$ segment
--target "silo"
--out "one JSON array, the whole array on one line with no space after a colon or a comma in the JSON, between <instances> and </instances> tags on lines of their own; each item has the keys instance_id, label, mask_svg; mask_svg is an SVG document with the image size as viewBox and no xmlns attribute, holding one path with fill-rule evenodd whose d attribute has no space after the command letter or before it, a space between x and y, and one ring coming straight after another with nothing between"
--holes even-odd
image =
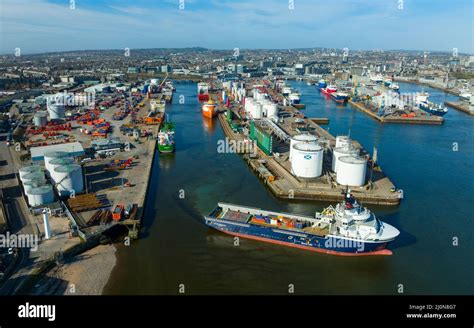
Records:
<instances>
[{"instance_id":1,"label":"silo","mask_svg":"<svg viewBox=\"0 0 474 328\"><path fill-rule=\"evenodd\" d=\"M23 187L26 195L28 195L31 190L31 189L36 188L42 186L46 184L46 181L44 180L38 179L40 180L32 180L26 181L23 183Z\"/></svg>"},{"instance_id":2,"label":"silo","mask_svg":"<svg viewBox=\"0 0 474 328\"><path fill-rule=\"evenodd\" d=\"M64 119L65 117L65 109L64 104L57 103L55 102L51 102L53 103L48 103L47 107L48 109L49 116L51 120L58 119Z\"/></svg>"},{"instance_id":3,"label":"silo","mask_svg":"<svg viewBox=\"0 0 474 328\"><path fill-rule=\"evenodd\" d=\"M61 151L51 151L44 154L44 158L45 166L46 170L50 172L50 176L52 174L51 171L51 167L49 164L51 160L58 158L62 158L69 157L69 155L67 152Z\"/></svg>"},{"instance_id":4,"label":"silo","mask_svg":"<svg viewBox=\"0 0 474 328\"><path fill-rule=\"evenodd\" d=\"M37 181L46 181L44 174L44 172L40 171L36 171L38 172L32 172L24 175L21 181L22 181L23 184L27 182L28 181L36 180Z\"/></svg>"},{"instance_id":5,"label":"silo","mask_svg":"<svg viewBox=\"0 0 474 328\"><path fill-rule=\"evenodd\" d=\"M29 165L31 166L26 166L19 169L19 176L21 181L23 182L24 175L35 172L41 172L42 170L40 166L36 165Z\"/></svg>"},{"instance_id":6,"label":"silo","mask_svg":"<svg viewBox=\"0 0 474 328\"><path fill-rule=\"evenodd\" d=\"M43 111L40 111L36 112L33 119L35 127L43 127L47 125L47 112Z\"/></svg>"},{"instance_id":7,"label":"silo","mask_svg":"<svg viewBox=\"0 0 474 328\"><path fill-rule=\"evenodd\" d=\"M73 164L75 163L74 159L70 157L61 157L57 158L54 158L49 161L49 171L51 176L51 172L54 172L54 169L60 166L68 165Z\"/></svg>"},{"instance_id":8,"label":"silo","mask_svg":"<svg viewBox=\"0 0 474 328\"><path fill-rule=\"evenodd\" d=\"M261 119L262 117L262 104L258 103L257 103L253 105L252 117L255 119Z\"/></svg>"},{"instance_id":9,"label":"silo","mask_svg":"<svg viewBox=\"0 0 474 328\"><path fill-rule=\"evenodd\" d=\"M83 183L82 170L81 166L77 164L68 165L56 167L52 176L54 182L60 196L68 196L71 192L78 193L83 191L84 187Z\"/></svg>"},{"instance_id":10,"label":"silo","mask_svg":"<svg viewBox=\"0 0 474 328\"><path fill-rule=\"evenodd\" d=\"M267 117L271 118L274 117L278 117L278 108L277 104L273 103L270 103L267 105L266 112Z\"/></svg>"},{"instance_id":11,"label":"silo","mask_svg":"<svg viewBox=\"0 0 474 328\"><path fill-rule=\"evenodd\" d=\"M346 147L348 147L351 143L350 138L347 136L337 136L336 139L336 143L335 148Z\"/></svg>"},{"instance_id":12,"label":"silo","mask_svg":"<svg viewBox=\"0 0 474 328\"><path fill-rule=\"evenodd\" d=\"M367 160L366 158L350 156L344 156L339 158L339 162L337 170L336 179L337 183L341 185L354 186L364 186L365 182L367 164Z\"/></svg>"},{"instance_id":13,"label":"silo","mask_svg":"<svg viewBox=\"0 0 474 328\"><path fill-rule=\"evenodd\" d=\"M333 151L332 166L332 170L333 172L337 172L340 157L349 156L355 156L355 157L359 155L359 151L358 149L347 146L343 147L335 148Z\"/></svg>"},{"instance_id":14,"label":"silo","mask_svg":"<svg viewBox=\"0 0 474 328\"><path fill-rule=\"evenodd\" d=\"M35 188L31 189L28 195L28 201L31 207L32 206L38 206L48 204L53 202L54 200L54 195L53 191L52 186L48 184L49 185L45 185Z\"/></svg>"},{"instance_id":15,"label":"silo","mask_svg":"<svg viewBox=\"0 0 474 328\"><path fill-rule=\"evenodd\" d=\"M309 143L316 144L317 140L317 138L315 135L309 134L299 134L301 135L296 135L290 138L290 149L289 160L291 161L293 156L294 148L292 147L298 143Z\"/></svg>"},{"instance_id":16,"label":"silo","mask_svg":"<svg viewBox=\"0 0 474 328\"><path fill-rule=\"evenodd\" d=\"M293 145L293 158L291 164L292 172L295 176L305 178L315 178L321 176L322 172L323 154L323 148L316 144L312 143L297 143Z\"/></svg>"}]
</instances>

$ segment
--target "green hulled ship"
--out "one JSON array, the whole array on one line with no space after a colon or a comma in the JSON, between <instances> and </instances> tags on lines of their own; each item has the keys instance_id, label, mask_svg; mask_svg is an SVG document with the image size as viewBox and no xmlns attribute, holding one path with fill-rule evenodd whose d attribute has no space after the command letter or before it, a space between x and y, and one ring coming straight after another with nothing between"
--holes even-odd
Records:
<instances>
[{"instance_id":1,"label":"green hulled ship","mask_svg":"<svg viewBox=\"0 0 474 328\"><path fill-rule=\"evenodd\" d=\"M175 127L174 123L170 122L165 122L161 127L158 134L158 149L160 153L170 153L174 152L175 148Z\"/></svg>"}]
</instances>

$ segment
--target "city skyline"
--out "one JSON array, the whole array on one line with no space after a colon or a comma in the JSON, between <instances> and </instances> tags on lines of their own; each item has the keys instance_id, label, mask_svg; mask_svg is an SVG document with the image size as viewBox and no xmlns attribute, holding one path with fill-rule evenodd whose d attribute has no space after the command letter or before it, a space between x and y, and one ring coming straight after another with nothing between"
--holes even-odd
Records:
<instances>
[{"instance_id":1,"label":"city skyline","mask_svg":"<svg viewBox=\"0 0 474 328\"><path fill-rule=\"evenodd\" d=\"M24 54L84 50L172 48L200 47L219 50L239 48L245 49L329 48L360 50L394 50L451 51L456 47L460 53L473 53L472 30L472 2L467 0L445 1L388 0L384 1L369 0L362 3L355 0L341 0L334 3L318 3L308 0L283 1L265 0L254 3L248 0L237 1L189 0L169 0L153 3L141 0L130 2L118 0L112 1L50 1L40 0L25 1L2 0L1 22L0 54L14 54L17 47Z\"/></svg>"}]
</instances>

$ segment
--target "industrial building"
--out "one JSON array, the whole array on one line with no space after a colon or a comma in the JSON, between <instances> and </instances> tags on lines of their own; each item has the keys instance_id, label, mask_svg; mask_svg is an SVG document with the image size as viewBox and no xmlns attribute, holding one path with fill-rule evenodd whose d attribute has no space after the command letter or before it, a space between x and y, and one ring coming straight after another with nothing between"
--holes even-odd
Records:
<instances>
[{"instance_id":1,"label":"industrial building","mask_svg":"<svg viewBox=\"0 0 474 328\"><path fill-rule=\"evenodd\" d=\"M36 164L45 161L45 154L56 151L66 152L69 157L77 158L85 155L84 148L80 142L73 142L69 143L65 143L38 147L34 147L30 148L32 162Z\"/></svg>"}]
</instances>

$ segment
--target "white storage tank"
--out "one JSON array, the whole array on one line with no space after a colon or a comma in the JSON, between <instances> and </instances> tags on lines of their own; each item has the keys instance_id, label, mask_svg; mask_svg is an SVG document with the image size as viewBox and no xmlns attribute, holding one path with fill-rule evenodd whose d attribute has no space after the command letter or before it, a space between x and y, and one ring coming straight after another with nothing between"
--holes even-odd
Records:
<instances>
[{"instance_id":1,"label":"white storage tank","mask_svg":"<svg viewBox=\"0 0 474 328\"><path fill-rule=\"evenodd\" d=\"M68 196L71 192L78 193L83 191L84 187L83 183L82 170L81 166L77 164L69 164L71 165L60 166L55 168L54 173L52 173L52 178L56 185L56 187L60 196Z\"/></svg>"},{"instance_id":2,"label":"white storage tank","mask_svg":"<svg viewBox=\"0 0 474 328\"><path fill-rule=\"evenodd\" d=\"M298 177L307 178L315 178L321 176L322 172L323 156L323 148L316 144L312 143L296 143L293 147L293 158L291 163L292 173Z\"/></svg>"},{"instance_id":3,"label":"white storage tank","mask_svg":"<svg viewBox=\"0 0 474 328\"><path fill-rule=\"evenodd\" d=\"M26 166L19 169L19 176L21 181L24 182L24 176L27 174L35 172L41 172L42 170L42 168L40 166L36 165L29 165L31 166Z\"/></svg>"},{"instance_id":4,"label":"white storage tank","mask_svg":"<svg viewBox=\"0 0 474 328\"><path fill-rule=\"evenodd\" d=\"M332 170L333 172L337 172L339 160L340 157L348 156L352 156L357 157L359 154L359 150L355 148L349 147L338 147L340 148L335 148L333 151L332 166Z\"/></svg>"},{"instance_id":5,"label":"white storage tank","mask_svg":"<svg viewBox=\"0 0 474 328\"><path fill-rule=\"evenodd\" d=\"M271 118L273 117L277 117L278 115L278 108L277 104L273 103L269 103L266 107L266 113L267 117Z\"/></svg>"},{"instance_id":6,"label":"white storage tank","mask_svg":"<svg viewBox=\"0 0 474 328\"><path fill-rule=\"evenodd\" d=\"M48 103L47 108L48 108L48 112L51 120L56 119L64 119L65 117L65 106L62 104L57 103L53 102L54 103Z\"/></svg>"},{"instance_id":7,"label":"white storage tank","mask_svg":"<svg viewBox=\"0 0 474 328\"><path fill-rule=\"evenodd\" d=\"M54 172L55 168L62 166L73 164L75 163L74 159L70 157L60 157L58 158L54 158L49 161L49 172Z\"/></svg>"},{"instance_id":8,"label":"white storage tank","mask_svg":"<svg viewBox=\"0 0 474 328\"><path fill-rule=\"evenodd\" d=\"M336 179L337 183L341 185L354 186L363 186L365 183L366 172L367 166L367 160L366 158L350 156L344 156L339 158L339 162L337 170Z\"/></svg>"},{"instance_id":9,"label":"white storage tank","mask_svg":"<svg viewBox=\"0 0 474 328\"><path fill-rule=\"evenodd\" d=\"M36 180L41 181L46 181L43 171L36 171L38 172L33 172L23 175L23 179L21 180L23 184L27 182L28 181Z\"/></svg>"},{"instance_id":10,"label":"white storage tank","mask_svg":"<svg viewBox=\"0 0 474 328\"><path fill-rule=\"evenodd\" d=\"M299 134L301 135L296 135L290 138L290 149L289 160L291 161L293 156L294 150L293 146L298 143L309 143L316 144L317 142L317 138L315 135L309 134Z\"/></svg>"},{"instance_id":11,"label":"white storage tank","mask_svg":"<svg viewBox=\"0 0 474 328\"><path fill-rule=\"evenodd\" d=\"M46 126L48 121L47 118L47 112L43 111L39 111L36 113L35 114L33 119L35 127L42 127Z\"/></svg>"},{"instance_id":12,"label":"white storage tank","mask_svg":"<svg viewBox=\"0 0 474 328\"><path fill-rule=\"evenodd\" d=\"M347 136L337 136L336 139L336 143L335 148L346 147L348 147L351 143L351 141L349 137Z\"/></svg>"},{"instance_id":13,"label":"white storage tank","mask_svg":"<svg viewBox=\"0 0 474 328\"><path fill-rule=\"evenodd\" d=\"M51 171L51 167L49 164L51 160L58 158L62 158L69 157L69 155L67 152L61 151L49 151L51 152L47 152L44 154L44 158L45 166L46 170L50 172L50 176L52 174Z\"/></svg>"},{"instance_id":14,"label":"white storage tank","mask_svg":"<svg viewBox=\"0 0 474 328\"><path fill-rule=\"evenodd\" d=\"M31 189L27 195L30 206L38 206L48 204L53 202L54 200L54 195L53 191L52 186L48 184L49 185L45 185L35 188Z\"/></svg>"},{"instance_id":15,"label":"white storage tank","mask_svg":"<svg viewBox=\"0 0 474 328\"><path fill-rule=\"evenodd\" d=\"M261 119L262 117L262 104L258 103L254 105L253 106L252 117L255 119Z\"/></svg>"},{"instance_id":16,"label":"white storage tank","mask_svg":"<svg viewBox=\"0 0 474 328\"><path fill-rule=\"evenodd\" d=\"M23 187L26 195L28 195L31 190L31 189L36 188L42 186L46 184L46 181L44 180L38 179L40 180L32 180L26 181L23 183Z\"/></svg>"}]
</instances>

